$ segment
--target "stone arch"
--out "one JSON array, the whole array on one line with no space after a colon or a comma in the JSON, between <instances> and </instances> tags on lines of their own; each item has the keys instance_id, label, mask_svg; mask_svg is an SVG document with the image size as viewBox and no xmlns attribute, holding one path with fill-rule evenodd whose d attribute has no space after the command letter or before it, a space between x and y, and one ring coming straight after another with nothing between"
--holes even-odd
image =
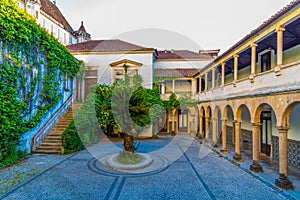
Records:
<instances>
[{"instance_id":1,"label":"stone arch","mask_svg":"<svg viewBox=\"0 0 300 200\"><path fill-rule=\"evenodd\" d=\"M220 112L222 114L220 106L216 105L214 108L213 112L213 116L214 118L218 118L218 112ZM221 116L222 116L222 115L221 114Z\"/></svg>"},{"instance_id":2,"label":"stone arch","mask_svg":"<svg viewBox=\"0 0 300 200\"><path fill-rule=\"evenodd\" d=\"M278 115L276 111L272 106L273 105L271 105L267 103L261 103L260 105L256 107L254 114L252 117L252 123L260 123L260 117L263 110L265 106L269 106L273 111L275 114L276 120L277 122Z\"/></svg>"},{"instance_id":3,"label":"stone arch","mask_svg":"<svg viewBox=\"0 0 300 200\"><path fill-rule=\"evenodd\" d=\"M287 106L284 110L282 114L281 122L280 126L287 127L291 126L290 125L290 117L293 110L298 104L299 106L300 101L296 101L292 103L291 103L288 105Z\"/></svg>"},{"instance_id":4,"label":"stone arch","mask_svg":"<svg viewBox=\"0 0 300 200\"><path fill-rule=\"evenodd\" d=\"M203 116L201 117L205 116L205 110L203 106L201 106L199 110L199 116ZM199 107L198 106L198 108L199 108Z\"/></svg>"},{"instance_id":5,"label":"stone arch","mask_svg":"<svg viewBox=\"0 0 300 200\"><path fill-rule=\"evenodd\" d=\"M233 114L233 118L234 118L234 114L233 109L230 105L226 105L223 110L222 116L224 120L225 118L227 121L228 117L228 111L231 110Z\"/></svg>"},{"instance_id":6,"label":"stone arch","mask_svg":"<svg viewBox=\"0 0 300 200\"><path fill-rule=\"evenodd\" d=\"M251 114L250 110L246 104L241 104L237 109L235 113L235 120L240 121L242 121L242 117L243 109L246 108L247 108L247 111L248 109L250 116L250 120L251 118Z\"/></svg>"},{"instance_id":7,"label":"stone arch","mask_svg":"<svg viewBox=\"0 0 300 200\"><path fill-rule=\"evenodd\" d=\"M207 106L205 114L205 117L213 117L211 116L212 114L212 110L210 106Z\"/></svg>"}]
</instances>

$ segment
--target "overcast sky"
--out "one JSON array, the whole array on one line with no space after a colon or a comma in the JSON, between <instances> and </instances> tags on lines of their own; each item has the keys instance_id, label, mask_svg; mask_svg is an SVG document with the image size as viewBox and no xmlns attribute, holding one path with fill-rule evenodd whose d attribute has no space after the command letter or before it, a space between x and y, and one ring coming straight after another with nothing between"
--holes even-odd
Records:
<instances>
[{"instance_id":1,"label":"overcast sky","mask_svg":"<svg viewBox=\"0 0 300 200\"><path fill-rule=\"evenodd\" d=\"M288 4L290 0L286 1L280 0L125 0L57 0L57 5L75 30L79 28L81 21L84 21L85 28L92 35L92 39L107 39L118 38L144 46L162 49L189 49L193 50L204 49L219 49L223 52L233 45L239 40L281 9Z\"/></svg>"}]
</instances>

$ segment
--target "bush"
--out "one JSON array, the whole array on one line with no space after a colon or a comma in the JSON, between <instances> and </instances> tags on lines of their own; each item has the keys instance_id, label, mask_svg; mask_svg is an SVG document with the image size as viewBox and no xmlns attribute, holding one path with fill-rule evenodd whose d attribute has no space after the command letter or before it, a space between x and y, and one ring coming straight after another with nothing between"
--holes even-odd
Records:
<instances>
[{"instance_id":1,"label":"bush","mask_svg":"<svg viewBox=\"0 0 300 200\"><path fill-rule=\"evenodd\" d=\"M95 103L94 99L95 95L91 92L87 97L84 103L81 107L74 119L68 127L62 134L62 142L64 149L64 154L75 152L81 150L86 146L98 143L100 136L99 126L97 122L95 111Z\"/></svg>"},{"instance_id":2,"label":"bush","mask_svg":"<svg viewBox=\"0 0 300 200\"><path fill-rule=\"evenodd\" d=\"M65 131L62 134L62 144L64 148L64 153L66 154L75 152L83 149L83 144L79 136L78 135L75 125L74 121L72 121Z\"/></svg>"}]
</instances>

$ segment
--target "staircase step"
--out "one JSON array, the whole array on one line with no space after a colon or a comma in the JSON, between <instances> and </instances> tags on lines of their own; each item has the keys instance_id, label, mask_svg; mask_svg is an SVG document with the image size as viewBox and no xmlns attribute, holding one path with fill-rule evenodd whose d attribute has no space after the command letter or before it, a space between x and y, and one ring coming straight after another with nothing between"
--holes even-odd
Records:
<instances>
[{"instance_id":1,"label":"staircase step","mask_svg":"<svg viewBox=\"0 0 300 200\"><path fill-rule=\"evenodd\" d=\"M43 139L46 140L53 140L53 141L57 140L61 140L61 135L57 136L59 135L48 135Z\"/></svg>"},{"instance_id":2,"label":"staircase step","mask_svg":"<svg viewBox=\"0 0 300 200\"><path fill-rule=\"evenodd\" d=\"M62 134L73 120L76 113L80 110L81 104L73 104L69 109L66 114L61 117L61 118L47 135L43 140L42 144L36 149L36 153L45 154L62 154L63 150L61 138Z\"/></svg>"},{"instance_id":3,"label":"staircase step","mask_svg":"<svg viewBox=\"0 0 300 200\"><path fill-rule=\"evenodd\" d=\"M61 151L61 146L57 145L59 146L41 146L44 144L40 144L42 145L35 149L38 150L56 150Z\"/></svg>"},{"instance_id":4,"label":"staircase step","mask_svg":"<svg viewBox=\"0 0 300 200\"><path fill-rule=\"evenodd\" d=\"M60 150L36 150L36 153L43 154L62 154L62 151Z\"/></svg>"},{"instance_id":5,"label":"staircase step","mask_svg":"<svg viewBox=\"0 0 300 200\"><path fill-rule=\"evenodd\" d=\"M43 143L39 146L42 147L59 147L60 148L62 144L61 141L49 142L43 141Z\"/></svg>"}]
</instances>

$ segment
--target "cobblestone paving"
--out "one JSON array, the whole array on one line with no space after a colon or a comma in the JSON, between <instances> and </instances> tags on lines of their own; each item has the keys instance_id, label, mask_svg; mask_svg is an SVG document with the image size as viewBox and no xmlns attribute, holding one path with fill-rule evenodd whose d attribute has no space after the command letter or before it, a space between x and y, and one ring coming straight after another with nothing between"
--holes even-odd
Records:
<instances>
[{"instance_id":1,"label":"cobblestone paving","mask_svg":"<svg viewBox=\"0 0 300 200\"><path fill-rule=\"evenodd\" d=\"M126 200L145 199L186 199L190 200L195 199L269 199L275 200L288 198L277 190L261 182L228 161L212 153L198 142L193 140L187 136L182 136L179 140L170 142L171 138L166 138L155 141L140 141L138 144L140 150L144 153L148 153L158 158L165 157L169 164L163 165L159 168L153 168L153 172L139 173L128 173L115 171L108 168L95 158L95 149L101 150L98 156L107 155L110 151L114 153L120 150L105 144L99 144L95 146L89 151L86 150L68 157L63 157L64 160L53 165L53 167L26 181L18 187L0 196L0 199L88 199L122 199ZM179 158L175 160L175 153L181 152ZM166 143L171 148L165 148ZM0 171L0 178L4 175ZM119 142L116 147L120 146Z\"/></svg>"}]
</instances>

